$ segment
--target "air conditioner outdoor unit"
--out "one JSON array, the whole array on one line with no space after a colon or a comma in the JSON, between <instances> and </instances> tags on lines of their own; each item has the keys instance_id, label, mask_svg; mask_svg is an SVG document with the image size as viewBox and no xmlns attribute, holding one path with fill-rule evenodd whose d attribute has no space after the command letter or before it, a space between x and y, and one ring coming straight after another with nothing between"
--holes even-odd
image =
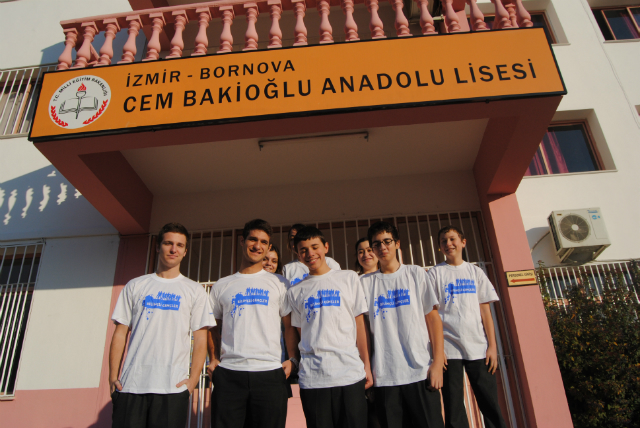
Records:
<instances>
[{"instance_id":1,"label":"air conditioner outdoor unit","mask_svg":"<svg viewBox=\"0 0 640 428\"><path fill-rule=\"evenodd\" d=\"M549 224L554 241L557 256L563 262L571 262L581 264L594 260L611 244L609 239L600 208L587 208L584 209L553 211L548 218Z\"/></svg>"}]
</instances>

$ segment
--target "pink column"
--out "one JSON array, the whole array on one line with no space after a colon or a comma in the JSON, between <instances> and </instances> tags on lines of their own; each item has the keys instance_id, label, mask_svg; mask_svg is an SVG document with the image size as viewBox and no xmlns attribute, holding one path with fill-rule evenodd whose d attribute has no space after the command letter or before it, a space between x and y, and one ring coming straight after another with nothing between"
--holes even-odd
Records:
<instances>
[{"instance_id":1,"label":"pink column","mask_svg":"<svg viewBox=\"0 0 640 428\"><path fill-rule=\"evenodd\" d=\"M470 16L471 28L475 31L485 31L489 29L484 21L484 16L477 5L476 0L466 0L466 2L470 8Z\"/></svg>"},{"instance_id":2,"label":"pink column","mask_svg":"<svg viewBox=\"0 0 640 428\"><path fill-rule=\"evenodd\" d=\"M358 31L357 25L353 17L354 7L354 0L342 0L341 4L343 11L345 15L345 22L344 29L346 37L345 38L346 41L355 41L359 40L357 29Z\"/></svg>"},{"instance_id":3,"label":"pink column","mask_svg":"<svg viewBox=\"0 0 640 428\"><path fill-rule=\"evenodd\" d=\"M226 53L232 51L233 43L233 39L232 34L230 28L233 22L234 16L233 6L221 6L219 9L222 15L223 28L220 37L220 50L216 53Z\"/></svg>"},{"instance_id":4,"label":"pink column","mask_svg":"<svg viewBox=\"0 0 640 428\"><path fill-rule=\"evenodd\" d=\"M165 57L167 58L178 58L182 56L182 52L184 48L183 34L186 24L189 21L185 10L177 10L172 12L172 16L174 17L175 27L175 32L174 36L171 41L170 54Z\"/></svg>"},{"instance_id":5,"label":"pink column","mask_svg":"<svg viewBox=\"0 0 640 428\"><path fill-rule=\"evenodd\" d=\"M242 51L257 50L258 46L258 34L256 30L255 25L259 12L256 3L244 3L245 12L247 23L247 29L245 35L245 47Z\"/></svg>"},{"instance_id":6,"label":"pink column","mask_svg":"<svg viewBox=\"0 0 640 428\"><path fill-rule=\"evenodd\" d=\"M509 16L509 14L503 5L501 0L490 0L494 3L495 11L495 18L493 28L494 29L512 28Z\"/></svg>"},{"instance_id":7,"label":"pink column","mask_svg":"<svg viewBox=\"0 0 640 428\"><path fill-rule=\"evenodd\" d=\"M133 15L125 17L129 24L128 35L127 41L123 47L123 52L122 59L117 63L129 63L134 61L137 52L136 43L136 37L138 36L140 28L142 27L142 23L139 15Z\"/></svg>"},{"instance_id":8,"label":"pink column","mask_svg":"<svg viewBox=\"0 0 640 428\"><path fill-rule=\"evenodd\" d=\"M91 44L93 40L95 35L98 31L97 27L94 22L86 22L82 23L83 30L83 36L84 39L81 48L77 52L76 61L76 65L71 68L85 68L91 59Z\"/></svg>"},{"instance_id":9,"label":"pink column","mask_svg":"<svg viewBox=\"0 0 640 428\"><path fill-rule=\"evenodd\" d=\"M294 11L296 18L296 24L294 28L295 41L293 45L296 46L307 45L307 30L303 19L305 15L306 5L304 0L292 0L292 4L294 5Z\"/></svg>"},{"instance_id":10,"label":"pink column","mask_svg":"<svg viewBox=\"0 0 640 428\"><path fill-rule=\"evenodd\" d=\"M409 23L404 14L403 9L403 0L389 0L395 12L395 26L397 37L404 37L411 36L411 34L408 27Z\"/></svg>"},{"instance_id":11,"label":"pink column","mask_svg":"<svg viewBox=\"0 0 640 428\"><path fill-rule=\"evenodd\" d=\"M522 397L525 407L527 423L531 427L541 427L568 428L573 427L562 381L540 291L538 286L508 287L506 283L505 272L534 268L521 215L515 193L506 195L479 195L483 214L487 227L498 279L498 284L501 300L500 304L505 308L511 336Z\"/></svg>"},{"instance_id":12,"label":"pink column","mask_svg":"<svg viewBox=\"0 0 640 428\"><path fill-rule=\"evenodd\" d=\"M198 17L198 22L199 28L198 33L195 39L195 48L191 55L196 56L204 55L207 53L208 43L208 39L206 31L209 25L211 18L211 13L209 8L199 8L195 10Z\"/></svg>"},{"instance_id":13,"label":"pink column","mask_svg":"<svg viewBox=\"0 0 640 428\"><path fill-rule=\"evenodd\" d=\"M150 61L159 59L159 54L161 50L161 46L159 38L164 26L166 22L162 13L150 13L149 16L153 23L152 28L152 35L148 43L147 48L147 56L142 61Z\"/></svg>"},{"instance_id":14,"label":"pink column","mask_svg":"<svg viewBox=\"0 0 640 428\"><path fill-rule=\"evenodd\" d=\"M268 5L270 9L270 15L272 23L270 28L269 37L270 42L267 48L278 48L282 47L282 32L280 28L279 21L281 19L282 9L280 0L268 0Z\"/></svg>"},{"instance_id":15,"label":"pink column","mask_svg":"<svg viewBox=\"0 0 640 428\"><path fill-rule=\"evenodd\" d=\"M533 24L531 20L531 16L528 12L523 5L522 0L515 0L516 4L517 23L519 27L533 27Z\"/></svg>"},{"instance_id":16,"label":"pink column","mask_svg":"<svg viewBox=\"0 0 640 428\"><path fill-rule=\"evenodd\" d=\"M438 33L435 30L433 17L431 15L428 9L428 0L415 0L420 10L420 24L422 31L422 35L433 35Z\"/></svg>"},{"instance_id":17,"label":"pink column","mask_svg":"<svg viewBox=\"0 0 640 428\"><path fill-rule=\"evenodd\" d=\"M320 14L321 18L319 29L320 39L319 44L333 43L332 30L328 17L330 12L330 5L328 0L317 0L317 8Z\"/></svg>"},{"instance_id":18,"label":"pink column","mask_svg":"<svg viewBox=\"0 0 640 428\"><path fill-rule=\"evenodd\" d=\"M461 30L458 20L458 16L454 10L453 5L453 0L441 0L442 6L444 10L445 23L449 34L450 33L460 32Z\"/></svg>"},{"instance_id":19,"label":"pink column","mask_svg":"<svg viewBox=\"0 0 640 428\"><path fill-rule=\"evenodd\" d=\"M73 58L72 55L72 51L76 44L78 32L75 28L63 29L65 36L65 47L63 51L58 60L57 70L64 70L69 69L72 65Z\"/></svg>"},{"instance_id":20,"label":"pink column","mask_svg":"<svg viewBox=\"0 0 640 428\"><path fill-rule=\"evenodd\" d=\"M115 36L118 31L120 31L120 27L116 19L111 18L103 20L103 24L106 25L105 36L105 41L103 45L100 50L100 58L96 66L110 65L113 57L113 47L112 43Z\"/></svg>"},{"instance_id":21,"label":"pink column","mask_svg":"<svg viewBox=\"0 0 640 428\"><path fill-rule=\"evenodd\" d=\"M378 12L379 7L378 0L365 0L368 9L371 15L369 27L370 29L372 39L386 38L383 28L383 23L379 17Z\"/></svg>"}]
</instances>

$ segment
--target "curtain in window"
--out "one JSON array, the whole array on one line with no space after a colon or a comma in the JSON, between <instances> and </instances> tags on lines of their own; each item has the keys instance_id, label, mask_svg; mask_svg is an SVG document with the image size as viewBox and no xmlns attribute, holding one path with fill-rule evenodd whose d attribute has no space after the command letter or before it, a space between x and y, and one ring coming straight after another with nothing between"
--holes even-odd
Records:
<instances>
[{"instance_id":1,"label":"curtain in window","mask_svg":"<svg viewBox=\"0 0 640 428\"><path fill-rule=\"evenodd\" d=\"M560 146L556 133L550 129L545 135L528 169L524 176L551 174L566 173L570 172L563 153Z\"/></svg>"}]
</instances>

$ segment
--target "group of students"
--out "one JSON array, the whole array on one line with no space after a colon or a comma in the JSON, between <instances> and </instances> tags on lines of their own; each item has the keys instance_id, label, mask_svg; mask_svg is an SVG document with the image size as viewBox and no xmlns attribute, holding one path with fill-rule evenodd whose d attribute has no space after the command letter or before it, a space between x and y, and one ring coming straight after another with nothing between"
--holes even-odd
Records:
<instances>
[{"instance_id":1,"label":"group of students","mask_svg":"<svg viewBox=\"0 0 640 428\"><path fill-rule=\"evenodd\" d=\"M120 294L112 319L116 324L110 352L110 384L113 407L113 427L185 427L189 397L196 386L208 352L210 362L207 368L212 383L211 428L259 427L284 428L291 389L287 379L297 373L303 410L308 428L343 427L468 427L463 390L465 370L488 428L507 428L498 403L495 374L498 364L494 327L489 304L499 299L483 270L462 260L466 241L462 232L452 225L438 232L439 247L446 260L428 271L418 266L401 264L397 256L401 244L396 227L381 221L370 226L366 237L356 243L357 258L356 271L341 270L339 264L327 256L329 245L319 229L299 224L290 227L288 244L297 260L283 266L278 249L271 243L272 229L266 221L258 219L246 223L240 240L241 256L239 271L215 282L208 297L202 286L180 275L180 263L186 254L189 234L182 224L165 224L158 236L158 265L157 272L131 280ZM194 336L190 375L189 371L190 330ZM130 330L127 355L121 370L122 357ZM282 353L282 338L287 352Z\"/></svg>"}]
</instances>

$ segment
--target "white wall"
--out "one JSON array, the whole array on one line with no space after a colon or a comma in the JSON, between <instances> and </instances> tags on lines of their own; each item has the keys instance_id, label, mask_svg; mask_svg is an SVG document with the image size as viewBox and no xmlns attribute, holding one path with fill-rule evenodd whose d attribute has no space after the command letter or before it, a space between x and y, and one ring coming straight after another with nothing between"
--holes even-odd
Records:
<instances>
[{"instance_id":1,"label":"white wall","mask_svg":"<svg viewBox=\"0 0 640 428\"><path fill-rule=\"evenodd\" d=\"M114 234L116 230L50 163L26 138L0 139L0 241L70 236Z\"/></svg>"},{"instance_id":2,"label":"white wall","mask_svg":"<svg viewBox=\"0 0 640 428\"><path fill-rule=\"evenodd\" d=\"M640 85L637 78L640 67L640 43L612 43L604 41L586 0L553 0L552 3L558 15L569 44L553 48L568 91L558 109L557 119L568 117L594 120L592 114L602 132L599 144L607 144L615 170L595 173L567 174L525 178L516 192L531 247L548 229L546 218L554 210L601 207L612 244L598 260L628 259L640 257L640 193L638 187L640 172L637 166L640 159L640 122L635 105L640 104ZM554 253L552 241L547 237L538 246L532 255L534 262L541 260L547 265L554 265L559 262Z\"/></svg>"},{"instance_id":3,"label":"white wall","mask_svg":"<svg viewBox=\"0 0 640 428\"><path fill-rule=\"evenodd\" d=\"M60 21L106 14L130 11L131 7L127 0L48 0L44 1L32 0L20 0L15 2L0 3L0 62L0 69L28 66L50 63L56 63L64 47L64 36ZM98 51L102 43L95 45Z\"/></svg>"},{"instance_id":4,"label":"white wall","mask_svg":"<svg viewBox=\"0 0 640 428\"><path fill-rule=\"evenodd\" d=\"M151 222L151 232L159 230L162 225L171 221L181 222L189 229L195 230L240 227L248 220L258 217L263 218L274 225L359 218L472 210L480 210L474 178L471 171L442 173L365 179L336 182L311 183L249 189L237 189L215 192L160 196L154 198Z\"/></svg>"},{"instance_id":5,"label":"white wall","mask_svg":"<svg viewBox=\"0 0 640 428\"><path fill-rule=\"evenodd\" d=\"M116 235L86 238L55 239L47 240L41 262L39 276L36 286L19 369L17 390L83 388L98 387L106 334L119 239Z\"/></svg>"}]
</instances>

